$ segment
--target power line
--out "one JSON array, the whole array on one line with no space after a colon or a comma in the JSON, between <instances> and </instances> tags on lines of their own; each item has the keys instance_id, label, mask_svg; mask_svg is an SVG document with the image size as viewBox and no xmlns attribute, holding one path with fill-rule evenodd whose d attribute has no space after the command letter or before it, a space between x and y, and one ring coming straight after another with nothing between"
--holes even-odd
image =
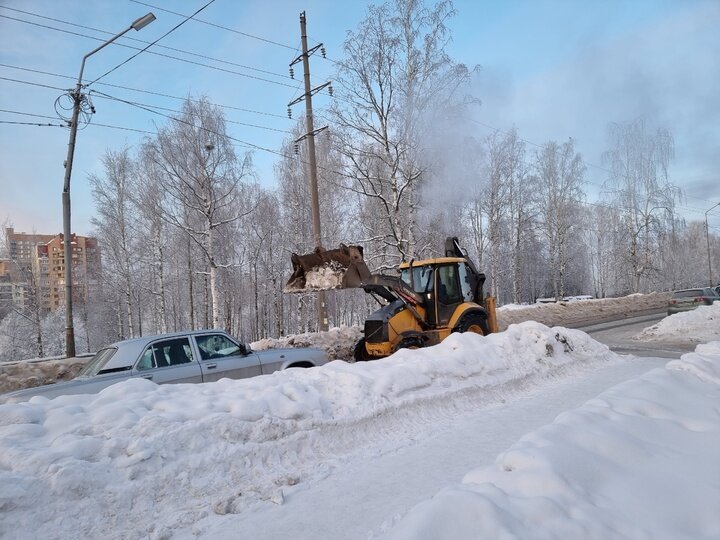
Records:
<instances>
[{"instance_id":1,"label":"power line","mask_svg":"<svg viewBox=\"0 0 720 540\"><path fill-rule=\"evenodd\" d=\"M42 127L56 127L67 128L67 126L62 124L42 123L23 122L15 121L10 121L0 120L0 124L21 125L33 126Z\"/></svg>"},{"instance_id":2,"label":"power line","mask_svg":"<svg viewBox=\"0 0 720 540\"><path fill-rule=\"evenodd\" d=\"M151 135L155 135L155 132L128 127L105 124L93 123L89 125L136 132ZM0 113L4 113L50 119L55 119L57 117L20 111L0 109ZM70 126L59 124L42 124L18 122L2 121L2 123L31 125L44 126L51 126L68 127Z\"/></svg>"},{"instance_id":3,"label":"power line","mask_svg":"<svg viewBox=\"0 0 720 540\"><path fill-rule=\"evenodd\" d=\"M291 84L285 83L264 78L240 72L187 59L154 51L147 51L147 53L166 58L214 70L268 83L290 88L296 88ZM15 18L0 14L0 18L3 18L59 32L90 39L104 43L104 39L68 30L33 22ZM135 50L143 51L137 47L121 43L115 42L112 44Z\"/></svg>"},{"instance_id":4,"label":"power line","mask_svg":"<svg viewBox=\"0 0 720 540\"><path fill-rule=\"evenodd\" d=\"M231 120L226 118L225 121L233 124L260 129L283 133L287 134L291 134L291 132L286 130L278 129L260 125ZM159 106L136 102L127 102L136 105L159 110L166 111L178 114L182 114L182 112L175 109L168 108ZM105 94L100 92L91 90L90 93L99 97L110 100L117 101L117 98L113 97L109 97Z\"/></svg>"},{"instance_id":5,"label":"power line","mask_svg":"<svg viewBox=\"0 0 720 540\"><path fill-rule=\"evenodd\" d=\"M229 61L212 57L198 53L164 45L157 45L158 48L164 49L189 55L250 70L287 79L288 75L283 74ZM39 14L5 6L0 6L0 9L5 9L43 19L105 34L114 35L113 32L83 25L76 23ZM125 35L122 39L136 42L144 44L150 44L150 42Z\"/></svg>"},{"instance_id":6,"label":"power line","mask_svg":"<svg viewBox=\"0 0 720 540\"><path fill-rule=\"evenodd\" d=\"M118 69L161 40L185 24L190 19L205 9L210 5L216 1L214 0L209 0L207 3L197 10L191 16L187 17L167 32L124 61L119 64L85 86L88 87Z\"/></svg>"},{"instance_id":7,"label":"power line","mask_svg":"<svg viewBox=\"0 0 720 540\"><path fill-rule=\"evenodd\" d=\"M197 102L198 101L187 97L181 97L163 93L103 82L98 82L99 85L152 95L183 101ZM214 103L211 104L226 109L273 117L288 120L287 116L278 114L226 105ZM4 67L34 73L74 80L77 78L75 77L28 68L0 63L0 67ZM62 88L48 87L59 90L63 90ZM8 79L18 82L27 82L25 81L19 81L12 79Z\"/></svg>"},{"instance_id":8,"label":"power line","mask_svg":"<svg viewBox=\"0 0 720 540\"><path fill-rule=\"evenodd\" d=\"M0 76L0 80L3 80L23 84L39 87L55 90L65 91L66 89L43 84L26 81L11 78L1 77Z\"/></svg>"},{"instance_id":9,"label":"power line","mask_svg":"<svg viewBox=\"0 0 720 540\"><path fill-rule=\"evenodd\" d=\"M234 29L200 19L194 18L193 21L231 32L253 39L289 49L294 49L294 47L268 39ZM181 17L185 17L185 15L147 3L136 0L129 0L129 1L163 12L175 15Z\"/></svg>"},{"instance_id":10,"label":"power line","mask_svg":"<svg viewBox=\"0 0 720 540\"><path fill-rule=\"evenodd\" d=\"M39 118L43 118L55 120L57 119L57 117L45 115L36 114L32 113L17 111L2 109L0 109L0 112L26 116L30 116Z\"/></svg>"}]
</instances>

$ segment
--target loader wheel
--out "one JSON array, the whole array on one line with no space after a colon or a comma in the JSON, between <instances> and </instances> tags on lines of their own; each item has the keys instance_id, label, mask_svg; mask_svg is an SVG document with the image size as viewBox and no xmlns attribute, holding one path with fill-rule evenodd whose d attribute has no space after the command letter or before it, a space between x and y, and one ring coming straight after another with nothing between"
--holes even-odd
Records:
<instances>
[{"instance_id":1,"label":"loader wheel","mask_svg":"<svg viewBox=\"0 0 720 540\"><path fill-rule=\"evenodd\" d=\"M395 348L395 351L402 349L415 349L422 348L424 345L423 339L418 336L413 336L411 337L407 337L401 340Z\"/></svg>"},{"instance_id":2,"label":"loader wheel","mask_svg":"<svg viewBox=\"0 0 720 540\"><path fill-rule=\"evenodd\" d=\"M374 359L374 357L370 356L367 351L365 345L366 341L364 337L357 342L357 343L354 349L354 358L356 362L360 362L369 361Z\"/></svg>"},{"instance_id":3,"label":"loader wheel","mask_svg":"<svg viewBox=\"0 0 720 540\"><path fill-rule=\"evenodd\" d=\"M475 314L471 314L462 318L455 331L463 333L468 332L475 333L481 335L487 335L490 333L485 319L479 315Z\"/></svg>"}]
</instances>

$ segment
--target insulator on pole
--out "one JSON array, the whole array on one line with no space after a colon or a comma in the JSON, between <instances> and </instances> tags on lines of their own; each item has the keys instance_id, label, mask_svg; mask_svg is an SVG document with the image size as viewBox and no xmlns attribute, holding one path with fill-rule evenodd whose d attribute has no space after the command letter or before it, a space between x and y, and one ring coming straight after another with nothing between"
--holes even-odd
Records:
<instances>
[{"instance_id":1,"label":"insulator on pole","mask_svg":"<svg viewBox=\"0 0 720 540\"><path fill-rule=\"evenodd\" d=\"M289 106L287 110L288 118L291 119L292 119L292 110Z\"/></svg>"},{"instance_id":2,"label":"insulator on pole","mask_svg":"<svg viewBox=\"0 0 720 540\"><path fill-rule=\"evenodd\" d=\"M333 96L334 90L332 85L329 85L328 90L330 96Z\"/></svg>"},{"instance_id":3,"label":"insulator on pole","mask_svg":"<svg viewBox=\"0 0 720 540\"><path fill-rule=\"evenodd\" d=\"M290 78L294 79L294 70L291 66L289 69Z\"/></svg>"},{"instance_id":4,"label":"insulator on pole","mask_svg":"<svg viewBox=\"0 0 720 540\"><path fill-rule=\"evenodd\" d=\"M326 50L324 46L322 46L320 50L321 50L321 54L323 58L326 58Z\"/></svg>"}]
</instances>

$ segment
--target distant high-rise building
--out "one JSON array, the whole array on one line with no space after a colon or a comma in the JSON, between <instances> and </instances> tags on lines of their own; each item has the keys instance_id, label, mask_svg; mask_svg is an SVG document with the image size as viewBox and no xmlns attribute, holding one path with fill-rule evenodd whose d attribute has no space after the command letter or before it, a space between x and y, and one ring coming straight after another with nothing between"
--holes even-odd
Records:
<instances>
[{"instance_id":1,"label":"distant high-rise building","mask_svg":"<svg viewBox=\"0 0 720 540\"><path fill-rule=\"evenodd\" d=\"M64 237L62 233L54 235L17 233L13 228L6 228L6 239L10 259L17 268L17 272L11 272L16 283L19 279L37 287L37 300L42 308L53 310L65 305L64 256ZM73 298L79 300L86 300L90 289L97 285L97 279L100 262L97 239L90 237L80 236L73 234L71 240L73 271Z\"/></svg>"}]
</instances>

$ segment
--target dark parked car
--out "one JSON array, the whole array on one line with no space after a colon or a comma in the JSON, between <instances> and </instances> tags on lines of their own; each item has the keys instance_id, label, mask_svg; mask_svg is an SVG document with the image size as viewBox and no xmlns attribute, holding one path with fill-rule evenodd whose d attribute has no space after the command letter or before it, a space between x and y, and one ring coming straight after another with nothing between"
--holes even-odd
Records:
<instances>
[{"instance_id":1,"label":"dark parked car","mask_svg":"<svg viewBox=\"0 0 720 540\"><path fill-rule=\"evenodd\" d=\"M251 350L249 346L235 340L223 331L215 330L203 330L150 336L117 342L97 352L74 380L17 391L4 395L0 401L21 401L39 395L50 398L66 394L95 393L118 382L131 378L146 378L159 384L168 383L194 383L216 381L222 378L246 378L292 367L312 367L327 364L328 358L324 351L310 348L278 349L256 352Z\"/></svg>"},{"instance_id":2,"label":"dark parked car","mask_svg":"<svg viewBox=\"0 0 720 540\"><path fill-rule=\"evenodd\" d=\"M712 288L706 287L704 288L698 288L675 291L668 303L668 315L670 315L684 311L691 310L703 305L710 305L716 301L720 301L720 296L718 296Z\"/></svg>"}]
</instances>

